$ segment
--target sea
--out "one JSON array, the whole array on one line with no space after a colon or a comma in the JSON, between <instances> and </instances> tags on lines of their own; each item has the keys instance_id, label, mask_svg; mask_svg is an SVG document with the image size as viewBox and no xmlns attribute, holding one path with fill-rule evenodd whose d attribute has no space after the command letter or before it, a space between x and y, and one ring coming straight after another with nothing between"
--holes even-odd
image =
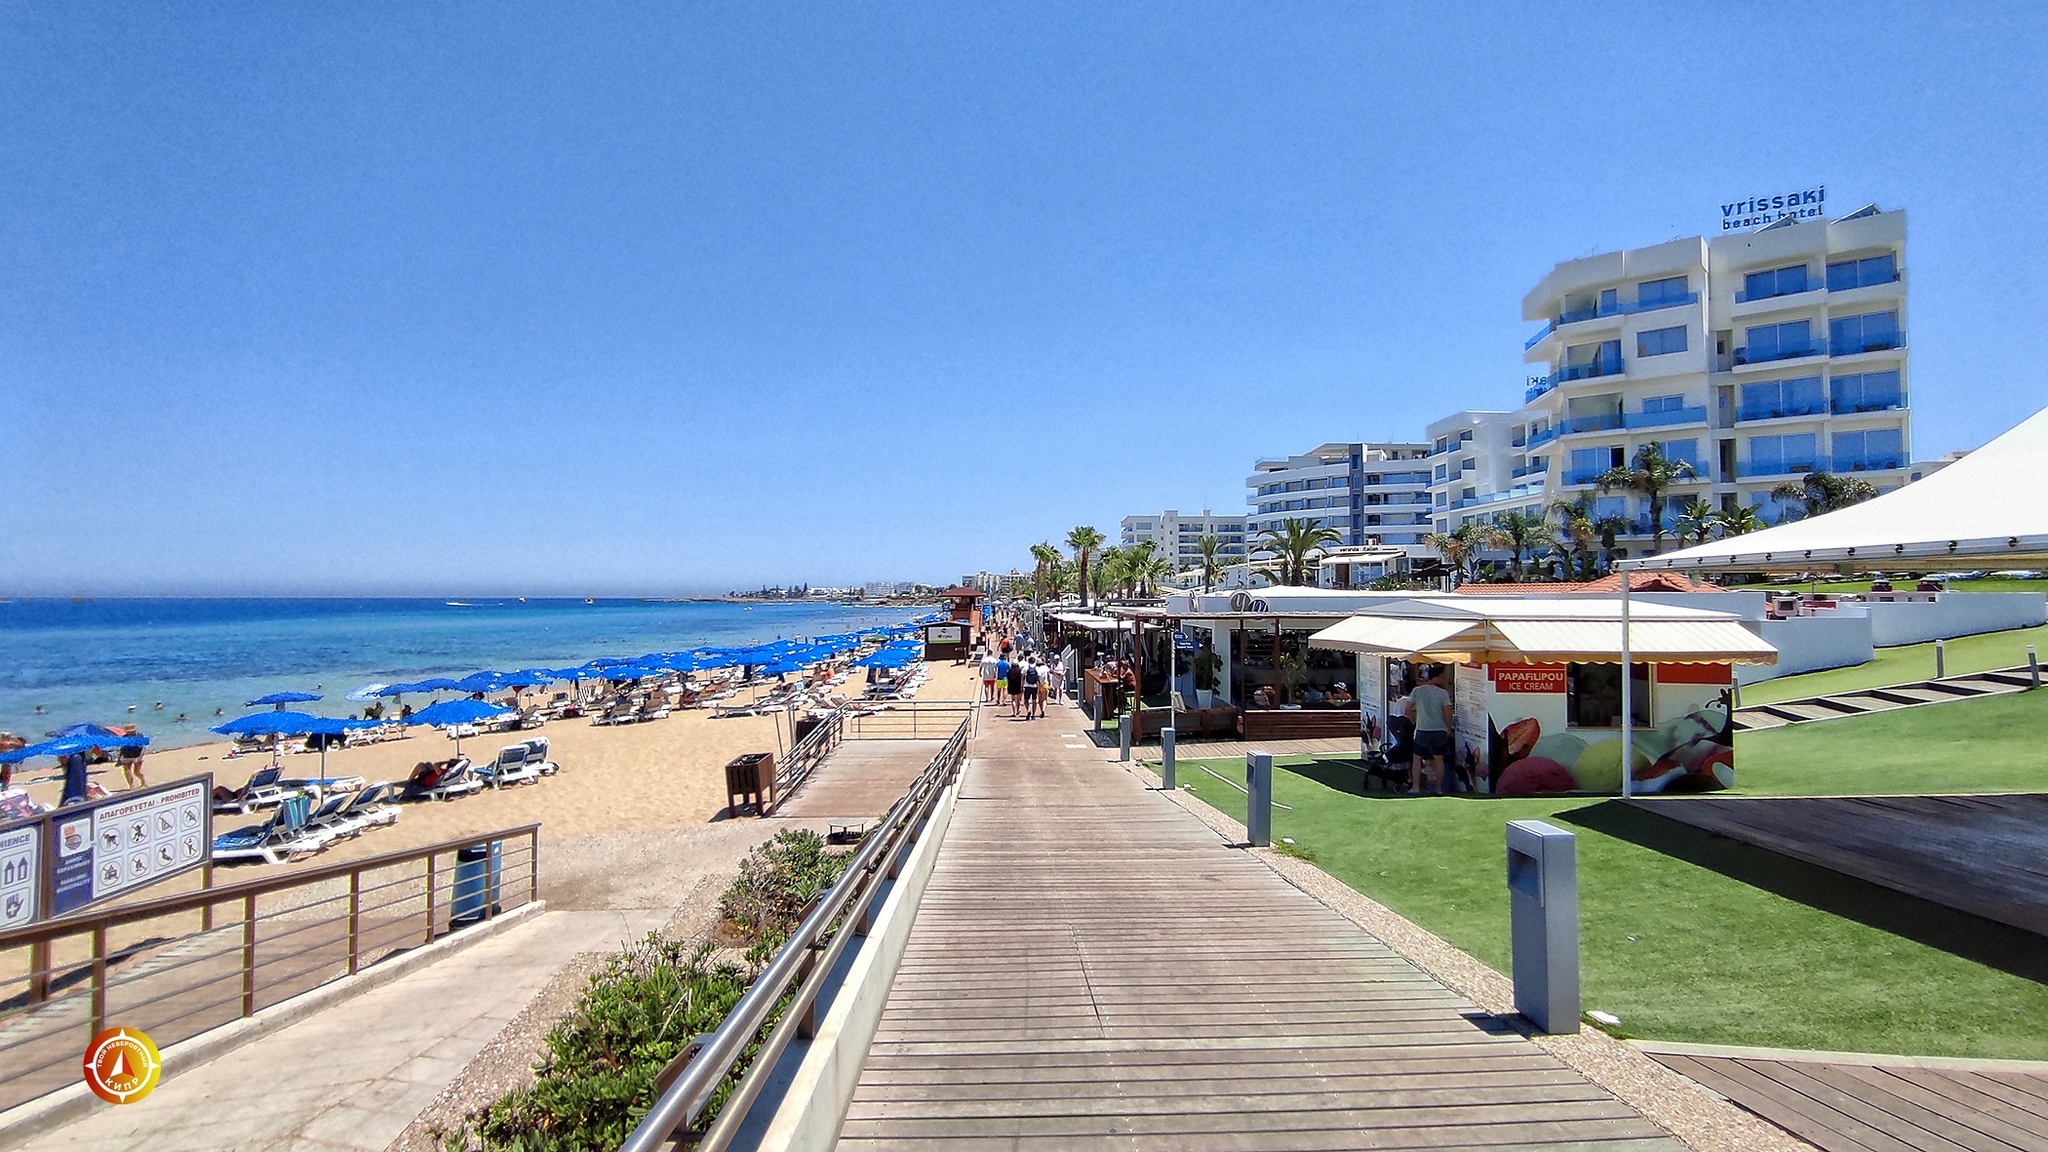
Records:
<instances>
[{"instance_id":1,"label":"sea","mask_svg":"<svg viewBox=\"0 0 2048 1152\"><path fill-rule=\"evenodd\" d=\"M208 727L249 711L244 701L284 689L319 693L322 701L293 706L322 715L358 715L362 706L345 695L365 685L492 669L569 666L600 657L628 657L708 645L744 644L902 623L929 608L856 606L819 602L737 602L552 599L228 598L14 598L0 599L0 729L34 741L71 723L134 724L159 749L217 740Z\"/></svg>"}]
</instances>

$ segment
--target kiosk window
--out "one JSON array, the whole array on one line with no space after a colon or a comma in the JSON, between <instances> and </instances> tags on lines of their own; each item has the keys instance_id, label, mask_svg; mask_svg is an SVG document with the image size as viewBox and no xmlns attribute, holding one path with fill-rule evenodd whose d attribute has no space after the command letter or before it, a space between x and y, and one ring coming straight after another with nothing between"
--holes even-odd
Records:
<instances>
[{"instance_id":1,"label":"kiosk window","mask_svg":"<svg viewBox=\"0 0 2048 1152\"><path fill-rule=\"evenodd\" d=\"M1621 704L1620 664L1570 664L1567 668L1567 727L1602 728L1618 728ZM1649 665L1632 663L1631 711L1634 727L1648 727L1651 713Z\"/></svg>"}]
</instances>

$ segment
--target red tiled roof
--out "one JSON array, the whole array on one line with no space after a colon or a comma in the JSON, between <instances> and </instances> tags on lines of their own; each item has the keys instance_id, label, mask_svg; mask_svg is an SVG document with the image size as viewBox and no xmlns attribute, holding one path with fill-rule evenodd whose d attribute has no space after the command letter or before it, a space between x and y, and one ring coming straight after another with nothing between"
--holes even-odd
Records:
<instances>
[{"instance_id":1,"label":"red tiled roof","mask_svg":"<svg viewBox=\"0 0 2048 1152\"><path fill-rule=\"evenodd\" d=\"M1471 595L1536 595L1590 593L1618 593L1621 589L1621 574L1617 573L1588 582L1476 583L1459 586L1458 592ZM1629 589L1633 592L1726 592L1725 588L1705 582L1696 582L1682 574L1667 572L1630 573Z\"/></svg>"}]
</instances>

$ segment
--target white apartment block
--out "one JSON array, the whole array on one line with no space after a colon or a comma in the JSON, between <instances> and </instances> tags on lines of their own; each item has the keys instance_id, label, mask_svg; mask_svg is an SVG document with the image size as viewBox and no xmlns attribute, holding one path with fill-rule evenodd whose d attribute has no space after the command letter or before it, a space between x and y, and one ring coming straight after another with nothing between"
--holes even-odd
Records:
<instances>
[{"instance_id":1,"label":"white apartment block","mask_svg":"<svg viewBox=\"0 0 2048 1152\"><path fill-rule=\"evenodd\" d=\"M1339 532L1341 546L1360 547L1375 544L1421 549L1423 536L1432 530L1429 483L1428 444L1405 442L1342 442L1325 444L1300 455L1259 460L1247 480L1249 513L1245 523L1252 540L1287 519L1311 519Z\"/></svg>"},{"instance_id":2,"label":"white apartment block","mask_svg":"<svg viewBox=\"0 0 2048 1152\"><path fill-rule=\"evenodd\" d=\"M1697 495L1720 507L1760 504L1768 521L1783 515L1770 489L1813 470L1863 477L1884 492L1912 479L1903 211L1883 212L1872 206L1833 221L1788 219L1751 232L1692 238L1560 263L1524 296L1523 316L1544 326L1525 346L1525 359L1543 368L1527 382L1524 407L1512 412L1466 412L1431 424L1431 499L1438 531L1514 508L1540 512L1552 502L1590 493L1601 509L1632 524L1630 548L1640 554L1651 531L1645 497L1599 491L1596 477L1656 442L1668 459L1687 461L1695 475L1675 486L1664 510L1667 530L1684 502Z\"/></svg>"},{"instance_id":3,"label":"white apartment block","mask_svg":"<svg viewBox=\"0 0 2048 1152\"><path fill-rule=\"evenodd\" d=\"M1153 543L1157 552L1172 561L1179 570L1198 568L1201 562L1200 540L1208 535L1219 540L1219 556L1242 562L1246 548L1246 518L1242 516L1218 515L1205 508L1199 515L1184 515L1171 508L1158 514L1127 516L1121 522L1120 545L1128 547L1145 542Z\"/></svg>"}]
</instances>

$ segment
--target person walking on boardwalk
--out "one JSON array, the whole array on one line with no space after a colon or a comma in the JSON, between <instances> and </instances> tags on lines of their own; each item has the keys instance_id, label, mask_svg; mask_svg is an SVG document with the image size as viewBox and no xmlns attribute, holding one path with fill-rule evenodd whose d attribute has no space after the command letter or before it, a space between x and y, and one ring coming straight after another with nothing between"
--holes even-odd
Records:
<instances>
[{"instance_id":1,"label":"person walking on boardwalk","mask_svg":"<svg viewBox=\"0 0 2048 1152\"><path fill-rule=\"evenodd\" d=\"M979 671L982 683L982 702L994 702L996 698L997 666L998 659L993 651L985 649L981 655Z\"/></svg>"},{"instance_id":2,"label":"person walking on boardwalk","mask_svg":"<svg viewBox=\"0 0 2048 1152\"><path fill-rule=\"evenodd\" d=\"M998 658L996 666L996 702L1000 704L1007 701L1007 688L1011 666L1009 656L1005 653Z\"/></svg>"},{"instance_id":3,"label":"person walking on boardwalk","mask_svg":"<svg viewBox=\"0 0 2048 1152\"><path fill-rule=\"evenodd\" d=\"M1041 700L1042 672L1035 661L1026 664L1023 680L1023 686L1025 697L1024 714L1027 719L1035 718L1043 714L1039 705Z\"/></svg>"},{"instance_id":4,"label":"person walking on boardwalk","mask_svg":"<svg viewBox=\"0 0 2048 1152\"><path fill-rule=\"evenodd\" d=\"M1010 663L1008 671L1007 688L1011 706L1012 718L1017 718L1023 701L1024 685L1024 665L1021 657Z\"/></svg>"}]
</instances>

